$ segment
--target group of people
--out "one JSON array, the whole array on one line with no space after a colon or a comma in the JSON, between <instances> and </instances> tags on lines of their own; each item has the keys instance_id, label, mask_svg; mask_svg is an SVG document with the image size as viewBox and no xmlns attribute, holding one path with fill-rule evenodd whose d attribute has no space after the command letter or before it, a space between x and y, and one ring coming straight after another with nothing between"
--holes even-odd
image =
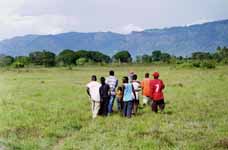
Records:
<instances>
[{"instance_id":1,"label":"group of people","mask_svg":"<svg viewBox=\"0 0 228 150\"><path fill-rule=\"evenodd\" d=\"M123 77L121 86L118 86L118 79L116 78L113 70L110 70L108 78L102 77L100 79L100 84L97 80L96 75L92 75L91 80L86 86L87 88L87 94L89 95L91 103L92 117L96 119L97 115L108 116L113 113L113 106L115 99L117 104L117 110L122 113L123 116L129 118L137 113L139 104L140 91L142 91L143 101L143 105L144 107L149 104L151 104L152 111L158 113L158 106L162 112L165 107L163 92L165 86L162 80L159 79L159 73L155 71L152 75L154 79L150 79L149 73L145 73L145 78L141 82L137 80L137 76L134 72L130 72L128 75Z\"/></svg>"}]
</instances>

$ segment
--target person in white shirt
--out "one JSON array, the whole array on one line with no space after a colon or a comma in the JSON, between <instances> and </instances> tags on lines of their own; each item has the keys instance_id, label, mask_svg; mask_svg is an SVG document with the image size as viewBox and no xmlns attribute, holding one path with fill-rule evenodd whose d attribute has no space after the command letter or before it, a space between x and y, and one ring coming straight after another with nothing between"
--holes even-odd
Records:
<instances>
[{"instance_id":1,"label":"person in white shirt","mask_svg":"<svg viewBox=\"0 0 228 150\"><path fill-rule=\"evenodd\" d=\"M139 92L141 89L141 85L140 81L137 81L137 76L135 73L132 78L132 83L131 81L132 84L136 95L134 100L133 103L133 109L132 113L135 114L137 113L139 102Z\"/></svg>"},{"instance_id":2,"label":"person in white shirt","mask_svg":"<svg viewBox=\"0 0 228 150\"><path fill-rule=\"evenodd\" d=\"M100 107L100 96L99 89L101 86L101 85L98 81L97 83L97 79L95 75L94 74L91 78L91 81L86 85L87 89L87 93L89 96L91 101L92 117L95 118L97 117Z\"/></svg>"},{"instance_id":3,"label":"person in white shirt","mask_svg":"<svg viewBox=\"0 0 228 150\"><path fill-rule=\"evenodd\" d=\"M106 78L106 84L108 84L110 88L110 97L108 107L108 115L110 115L113 111L113 106L115 98L115 91L118 84L118 79L114 76L114 72L112 69L109 73L110 76Z\"/></svg>"}]
</instances>

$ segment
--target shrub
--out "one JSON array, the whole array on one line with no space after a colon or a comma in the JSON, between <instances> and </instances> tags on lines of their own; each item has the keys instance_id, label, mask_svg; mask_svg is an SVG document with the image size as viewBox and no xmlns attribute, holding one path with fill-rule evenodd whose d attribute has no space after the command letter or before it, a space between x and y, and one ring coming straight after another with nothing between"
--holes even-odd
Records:
<instances>
[{"instance_id":1,"label":"shrub","mask_svg":"<svg viewBox=\"0 0 228 150\"><path fill-rule=\"evenodd\" d=\"M24 66L24 63L19 62L15 62L11 65L15 68L24 68L25 64Z\"/></svg>"},{"instance_id":2,"label":"shrub","mask_svg":"<svg viewBox=\"0 0 228 150\"><path fill-rule=\"evenodd\" d=\"M14 62L14 58L11 56L0 56L0 66L5 67L5 66L9 66Z\"/></svg>"},{"instance_id":3,"label":"shrub","mask_svg":"<svg viewBox=\"0 0 228 150\"><path fill-rule=\"evenodd\" d=\"M180 68L192 68L193 67L192 63L188 62L185 62L178 65Z\"/></svg>"},{"instance_id":4,"label":"shrub","mask_svg":"<svg viewBox=\"0 0 228 150\"><path fill-rule=\"evenodd\" d=\"M76 64L79 65L83 65L87 63L88 61L88 59L84 58L80 58L76 60Z\"/></svg>"},{"instance_id":5,"label":"shrub","mask_svg":"<svg viewBox=\"0 0 228 150\"><path fill-rule=\"evenodd\" d=\"M201 66L201 63L198 61L194 61L193 63L192 61L192 66L198 68L202 67Z\"/></svg>"},{"instance_id":6,"label":"shrub","mask_svg":"<svg viewBox=\"0 0 228 150\"><path fill-rule=\"evenodd\" d=\"M177 59L176 64L183 64L184 62L185 61L178 60Z\"/></svg>"},{"instance_id":7,"label":"shrub","mask_svg":"<svg viewBox=\"0 0 228 150\"><path fill-rule=\"evenodd\" d=\"M201 64L201 68L212 69L216 68L216 63L213 61L203 61Z\"/></svg>"}]
</instances>

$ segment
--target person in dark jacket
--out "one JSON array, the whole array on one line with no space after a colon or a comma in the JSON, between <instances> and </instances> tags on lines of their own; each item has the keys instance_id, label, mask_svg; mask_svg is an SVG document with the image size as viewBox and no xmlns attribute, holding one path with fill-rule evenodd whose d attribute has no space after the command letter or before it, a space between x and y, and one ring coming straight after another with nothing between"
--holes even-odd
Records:
<instances>
[{"instance_id":1,"label":"person in dark jacket","mask_svg":"<svg viewBox=\"0 0 228 150\"><path fill-rule=\"evenodd\" d=\"M99 113L100 115L107 116L108 112L108 107L110 95L110 89L109 85L105 83L105 78L103 77L100 78L101 86L99 90L101 102L101 105Z\"/></svg>"}]
</instances>

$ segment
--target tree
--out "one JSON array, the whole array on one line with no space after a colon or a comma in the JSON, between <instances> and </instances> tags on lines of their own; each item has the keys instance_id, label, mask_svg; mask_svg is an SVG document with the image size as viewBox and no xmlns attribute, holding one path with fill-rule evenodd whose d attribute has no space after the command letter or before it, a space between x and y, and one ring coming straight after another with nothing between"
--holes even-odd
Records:
<instances>
[{"instance_id":1,"label":"tree","mask_svg":"<svg viewBox=\"0 0 228 150\"><path fill-rule=\"evenodd\" d=\"M143 63L142 60L142 56L136 56L136 63Z\"/></svg>"},{"instance_id":2,"label":"tree","mask_svg":"<svg viewBox=\"0 0 228 150\"><path fill-rule=\"evenodd\" d=\"M42 64L46 67L54 66L55 64L55 54L51 52L47 51L43 51L43 53Z\"/></svg>"},{"instance_id":3,"label":"tree","mask_svg":"<svg viewBox=\"0 0 228 150\"><path fill-rule=\"evenodd\" d=\"M39 51L33 52L29 54L29 58L33 64L38 65L44 65L46 67L50 66L54 66L55 64L55 54L51 52L43 50L44 51Z\"/></svg>"},{"instance_id":4,"label":"tree","mask_svg":"<svg viewBox=\"0 0 228 150\"><path fill-rule=\"evenodd\" d=\"M14 58L11 56L1 56L0 59L0 66L4 66L2 67L7 66L8 66L12 64L14 62Z\"/></svg>"},{"instance_id":5,"label":"tree","mask_svg":"<svg viewBox=\"0 0 228 150\"><path fill-rule=\"evenodd\" d=\"M13 64L13 67L16 68L24 68L25 65L29 65L30 63L30 58L27 56L17 56L16 55L15 60Z\"/></svg>"},{"instance_id":6,"label":"tree","mask_svg":"<svg viewBox=\"0 0 228 150\"><path fill-rule=\"evenodd\" d=\"M152 57L148 55L143 55L142 58L142 62L145 63L151 63L152 61Z\"/></svg>"},{"instance_id":7,"label":"tree","mask_svg":"<svg viewBox=\"0 0 228 150\"><path fill-rule=\"evenodd\" d=\"M90 53L88 51L84 50L80 50L75 52L76 59L83 58L90 59Z\"/></svg>"},{"instance_id":8,"label":"tree","mask_svg":"<svg viewBox=\"0 0 228 150\"><path fill-rule=\"evenodd\" d=\"M169 63L171 58L171 55L167 53L162 53L160 57L161 61L164 62Z\"/></svg>"},{"instance_id":9,"label":"tree","mask_svg":"<svg viewBox=\"0 0 228 150\"><path fill-rule=\"evenodd\" d=\"M103 54L103 53L96 51L89 51L89 55L91 60L95 62L102 62L109 63L111 60L109 56Z\"/></svg>"},{"instance_id":10,"label":"tree","mask_svg":"<svg viewBox=\"0 0 228 150\"><path fill-rule=\"evenodd\" d=\"M88 61L88 59L86 58L82 58L84 57L77 59L76 62L77 65L83 65L87 63Z\"/></svg>"},{"instance_id":11,"label":"tree","mask_svg":"<svg viewBox=\"0 0 228 150\"><path fill-rule=\"evenodd\" d=\"M160 61L161 60L161 56L162 54L160 50L155 50L157 51L153 51L152 54L152 60L155 61Z\"/></svg>"},{"instance_id":12,"label":"tree","mask_svg":"<svg viewBox=\"0 0 228 150\"><path fill-rule=\"evenodd\" d=\"M27 56L16 56L15 58L15 62L25 65L29 65L30 63L30 58Z\"/></svg>"},{"instance_id":13,"label":"tree","mask_svg":"<svg viewBox=\"0 0 228 150\"><path fill-rule=\"evenodd\" d=\"M113 56L114 60L118 61L122 63L128 63L132 61L132 58L129 52L127 51L121 51L119 52L118 52Z\"/></svg>"},{"instance_id":14,"label":"tree","mask_svg":"<svg viewBox=\"0 0 228 150\"><path fill-rule=\"evenodd\" d=\"M79 50L80 51L76 51L75 54L77 59L82 58L87 58L85 59L90 60L96 62L102 62L109 63L111 60L112 59L108 56L102 53L97 51L93 51Z\"/></svg>"},{"instance_id":15,"label":"tree","mask_svg":"<svg viewBox=\"0 0 228 150\"><path fill-rule=\"evenodd\" d=\"M192 59L199 60L207 60L212 58L211 54L207 52L196 52L192 53Z\"/></svg>"},{"instance_id":16,"label":"tree","mask_svg":"<svg viewBox=\"0 0 228 150\"><path fill-rule=\"evenodd\" d=\"M34 51L36 52L32 52L29 54L29 58L34 65L41 65L44 63L42 61L43 57L43 53L39 51Z\"/></svg>"},{"instance_id":17,"label":"tree","mask_svg":"<svg viewBox=\"0 0 228 150\"><path fill-rule=\"evenodd\" d=\"M228 64L228 48L227 47L223 47L223 48L218 47L216 52L214 56L215 58L216 56L216 60L219 62L223 62L224 64Z\"/></svg>"},{"instance_id":18,"label":"tree","mask_svg":"<svg viewBox=\"0 0 228 150\"><path fill-rule=\"evenodd\" d=\"M58 63L59 62L62 62L63 64L68 66L72 65L76 63L76 59L77 59L75 52L73 50L65 49L67 50L62 50L64 51L60 52L57 58Z\"/></svg>"}]
</instances>

